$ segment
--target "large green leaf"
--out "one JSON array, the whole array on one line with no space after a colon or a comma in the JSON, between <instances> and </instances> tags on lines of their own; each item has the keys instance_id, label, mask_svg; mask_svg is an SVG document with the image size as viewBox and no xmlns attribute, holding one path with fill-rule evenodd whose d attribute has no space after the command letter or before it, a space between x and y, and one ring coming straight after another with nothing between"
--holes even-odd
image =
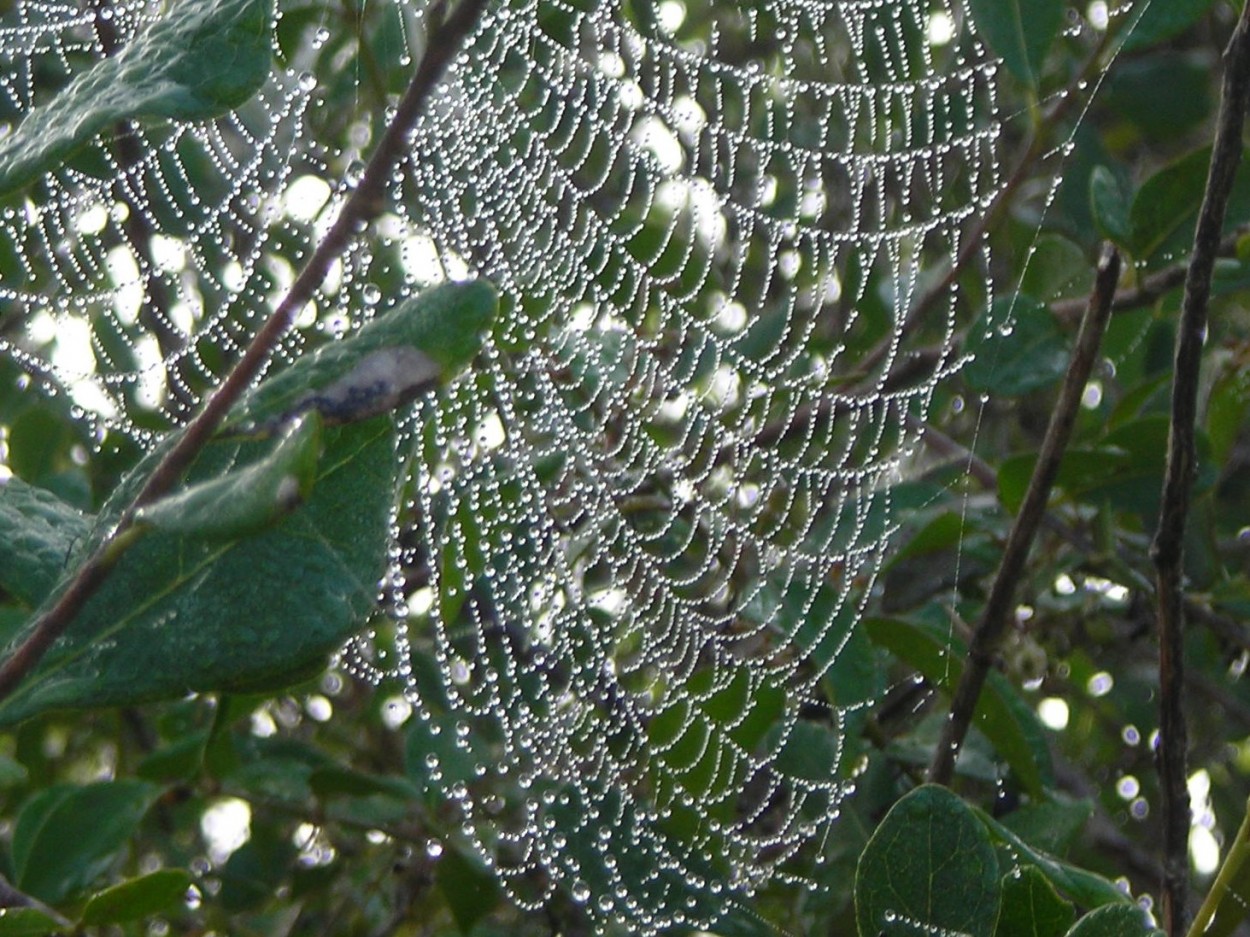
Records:
<instances>
[{"instance_id":1,"label":"large green leaf","mask_svg":"<svg viewBox=\"0 0 1250 937\"><path fill-rule=\"evenodd\" d=\"M970 0L970 8L978 30L1015 78L1033 89L1037 88L1045 57L1062 23L1066 5L1062 0Z\"/></svg>"},{"instance_id":2,"label":"large green leaf","mask_svg":"<svg viewBox=\"0 0 1250 937\"><path fill-rule=\"evenodd\" d=\"M267 79L271 65L271 31L273 16L271 0L185 0L170 5L161 18L145 28L116 55L104 59L75 78L53 100L32 110L14 132L0 143L0 194L19 189L64 160L102 131L123 121L151 119L200 120L216 117L248 101Z\"/></svg>"},{"instance_id":3,"label":"large green leaf","mask_svg":"<svg viewBox=\"0 0 1250 937\"><path fill-rule=\"evenodd\" d=\"M60 785L42 790L26 803L16 820L11 847L14 886L52 905L74 896L89 886L109 868L159 793L157 786L134 780L119 780L82 786Z\"/></svg>"},{"instance_id":4,"label":"large green leaf","mask_svg":"<svg viewBox=\"0 0 1250 937\"><path fill-rule=\"evenodd\" d=\"M1021 865L1034 867L1044 875L1060 892L1080 906L1087 908L1128 905L1135 908L1131 897L1107 879L1053 857L1026 842L1009 829L979 809L967 808L981 821L992 840L1008 847Z\"/></svg>"},{"instance_id":5,"label":"large green leaf","mask_svg":"<svg viewBox=\"0 0 1250 937\"><path fill-rule=\"evenodd\" d=\"M1187 254L1191 246L1198 213L1205 189L1211 153L1209 146L1194 151L1167 166L1145 181L1136 194L1130 212L1130 234L1132 251L1137 259L1161 264ZM1250 169L1243 163L1238 171L1228 205L1225 230L1230 230L1245 220L1250 211Z\"/></svg>"},{"instance_id":6,"label":"large green leaf","mask_svg":"<svg viewBox=\"0 0 1250 937\"><path fill-rule=\"evenodd\" d=\"M890 810L871 838L859 860L855 885L856 918L860 935L876 937L910 937L922 933L958 933L976 937L990 937L994 934L1001 901L1000 872L995 852L986 831L960 799L942 787L927 785L912 791Z\"/></svg>"},{"instance_id":7,"label":"large green leaf","mask_svg":"<svg viewBox=\"0 0 1250 937\"><path fill-rule=\"evenodd\" d=\"M67 631L22 684L0 704L0 723L11 723L49 708L109 706L180 696L191 691L274 688L293 682L315 667L365 620L374 602L377 581L382 575L395 486L395 428L389 416L328 430L322 461L310 500L280 522L254 535L230 539L153 532L129 549ZM265 441L219 441L208 445L191 471L191 481L215 477L232 465L251 463L269 447ZM98 521L97 528L113 523L107 514Z\"/></svg>"},{"instance_id":8,"label":"large green leaf","mask_svg":"<svg viewBox=\"0 0 1250 937\"><path fill-rule=\"evenodd\" d=\"M469 935L478 922L493 911L501 897L497 878L474 857L470 857L454 848L446 850L438 860L435 875L438 884L462 934Z\"/></svg>"},{"instance_id":9,"label":"large green leaf","mask_svg":"<svg viewBox=\"0 0 1250 937\"><path fill-rule=\"evenodd\" d=\"M287 432L268 454L243 468L225 472L144 507L137 513L137 522L166 533L228 539L254 533L273 523L309 496L316 478L322 422L316 410L292 421Z\"/></svg>"},{"instance_id":10,"label":"large green leaf","mask_svg":"<svg viewBox=\"0 0 1250 937\"><path fill-rule=\"evenodd\" d=\"M11 723L50 708L101 707L179 696L198 690L260 691L285 687L323 665L326 657L366 621L383 571L396 488L396 426L390 413L325 428L324 450L306 503L267 527L252 523L224 525L204 516L203 506L295 439L296 463L304 461L304 445L296 436L276 444L273 439L228 433L209 443L188 472L188 493L163 503L156 512L164 518L160 528L131 545L101 587L32 673L0 706L0 723ZM392 406L412 390L449 377L470 360L496 307L494 288L484 282L449 285L424 294L369 324L352 338L326 347L298 362L245 399L231 419L232 426L265 426L273 418L312 409L337 420L373 412L379 399ZM159 447L119 486L88 534L87 542L101 543L123 508L134 496L164 447Z\"/></svg>"}]
</instances>

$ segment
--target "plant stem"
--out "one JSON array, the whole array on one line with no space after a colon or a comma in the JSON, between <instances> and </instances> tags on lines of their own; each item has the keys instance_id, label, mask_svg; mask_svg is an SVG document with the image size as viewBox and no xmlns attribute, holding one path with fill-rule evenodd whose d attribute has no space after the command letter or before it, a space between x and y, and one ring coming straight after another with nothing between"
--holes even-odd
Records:
<instances>
[{"instance_id":1,"label":"plant stem","mask_svg":"<svg viewBox=\"0 0 1250 937\"><path fill-rule=\"evenodd\" d=\"M1139 284L1117 291L1111 308L1117 312L1137 309L1151 304L1172 290L1183 285L1188 274L1189 261L1185 260L1161 269L1142 278ZM1083 312L1084 300L1078 299L1053 301L1049 306L1050 313L1063 322L1075 322ZM1250 226L1243 225L1227 235L1220 241L1217 253L1219 257L1233 257L1236 253L1238 242L1250 233Z\"/></svg>"},{"instance_id":2,"label":"plant stem","mask_svg":"<svg viewBox=\"0 0 1250 937\"><path fill-rule=\"evenodd\" d=\"M1211 923L1226 895L1234 894L1229 890L1237 880L1250 855L1250 801L1248 801L1241 825L1235 839L1229 849L1208 894L1194 918L1187 937L1201 937Z\"/></svg>"},{"instance_id":3,"label":"plant stem","mask_svg":"<svg viewBox=\"0 0 1250 937\"><path fill-rule=\"evenodd\" d=\"M122 512L112 532L85 561L49 610L37 619L22 642L0 668L0 699L6 698L39 661L105 579L123 551L117 544L133 526L137 510L168 492L206 444L237 399L252 384L301 309L311 300L334 261L346 250L355 236L381 211L391 174L408 150L407 139L434 87L480 16L488 0L463 0L447 18L429 30L425 52L392 120L374 152L357 187L344 204L338 216L282 300L261 327L235 365L198 414L182 430L177 439L151 473L137 497Z\"/></svg>"},{"instance_id":4,"label":"plant stem","mask_svg":"<svg viewBox=\"0 0 1250 937\"><path fill-rule=\"evenodd\" d=\"M983 686L1008 622L1018 580L1045 512L1049 496L1074 425L1080 402L1094 365L1110 313L1120 268L1119 254L1108 245L1100 261L1095 284L1026 494L1011 530L987 601L977 624L952 701L950 716L942 731L928 775L930 781L949 785L958 753L972 719Z\"/></svg>"},{"instance_id":5,"label":"plant stem","mask_svg":"<svg viewBox=\"0 0 1250 937\"><path fill-rule=\"evenodd\" d=\"M1160 731L1158 750L1164 832L1164 870L1162 918L1165 931L1174 937L1184 933L1188 867L1188 836L1191 819L1186 774L1187 732L1182 708L1184 596L1183 577L1183 539L1195 466L1195 429L1201 357L1205 342L1211 283L1227 207L1241 155L1244 117L1250 98L1250 6L1244 6L1224 55L1225 63L1221 105L1205 193L1199 214L1185 286L1175 352L1168 449L1159 522L1150 551L1156 572L1159 631Z\"/></svg>"}]
</instances>

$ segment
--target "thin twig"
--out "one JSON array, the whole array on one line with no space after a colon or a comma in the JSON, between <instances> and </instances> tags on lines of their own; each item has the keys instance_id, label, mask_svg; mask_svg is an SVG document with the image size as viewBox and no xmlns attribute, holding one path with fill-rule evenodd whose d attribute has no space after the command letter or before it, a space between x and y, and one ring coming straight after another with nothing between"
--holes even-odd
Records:
<instances>
[{"instance_id":1,"label":"thin twig","mask_svg":"<svg viewBox=\"0 0 1250 937\"><path fill-rule=\"evenodd\" d=\"M1044 517L1049 496L1074 425L1080 402L1094 365L1110 313L1111 302L1119 276L1120 258L1114 248L1106 247L1099 265L1095 285L1026 494L1011 530L987 601L977 624L952 701L950 716L945 724L929 772L929 780L947 785L951 778L957 756L972 719L980 693L1009 619L1016 587L1036 533Z\"/></svg>"},{"instance_id":2,"label":"thin twig","mask_svg":"<svg viewBox=\"0 0 1250 937\"><path fill-rule=\"evenodd\" d=\"M1229 198L1241 156L1244 116L1250 100L1250 4L1245 5L1226 50L1222 98L1206 189L1199 214L1185 287L1176 343L1168 448L1159 523L1150 551L1156 571L1159 631L1160 733L1158 749L1164 832L1164 873L1161 916L1166 933L1177 937L1185 931L1190 805L1186 780L1187 732L1182 708L1183 686L1183 539L1195 466L1195 429L1200 368L1212 279Z\"/></svg>"},{"instance_id":3,"label":"thin twig","mask_svg":"<svg viewBox=\"0 0 1250 937\"><path fill-rule=\"evenodd\" d=\"M1190 260L1186 259L1147 275L1136 285L1117 291L1111 308L1116 312L1126 311L1147 306L1166 294L1183 285L1188 273ZM1078 298L1052 302L1049 306L1050 313L1061 321L1075 323L1083 313L1086 300ZM1250 226L1241 226L1221 239L1217 252L1218 257L1232 257L1236 255L1238 242L1250 232Z\"/></svg>"},{"instance_id":4,"label":"thin twig","mask_svg":"<svg viewBox=\"0 0 1250 937\"><path fill-rule=\"evenodd\" d=\"M152 472L136 499L123 510L112 532L83 564L49 611L40 617L26 638L0 668L0 699L7 697L68 626L104 580L122 552L120 548L139 508L169 491L211 437L231 407L254 380L301 309L311 300L331 266L358 234L381 211L390 178L407 151L409 135L434 87L480 16L487 0L464 0L439 26L431 29L424 54L391 123L379 143L357 187L291 287L200 413L185 428Z\"/></svg>"}]
</instances>

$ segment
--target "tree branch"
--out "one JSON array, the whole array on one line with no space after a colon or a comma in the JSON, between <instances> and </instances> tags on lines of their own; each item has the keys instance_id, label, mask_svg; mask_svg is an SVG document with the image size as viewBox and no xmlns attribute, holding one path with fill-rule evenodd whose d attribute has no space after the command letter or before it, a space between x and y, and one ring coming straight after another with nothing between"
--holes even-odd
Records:
<instances>
[{"instance_id":1,"label":"tree branch","mask_svg":"<svg viewBox=\"0 0 1250 937\"><path fill-rule=\"evenodd\" d=\"M950 716L943 728L929 771L929 781L949 784L958 753L972 719L980 693L1009 619L1016 587L1036 533L1042 521L1062 456L1070 439L1079 405L1098 354L1119 275L1120 261L1118 253L1108 245L1099 264L1096 282L1025 497L1011 530L987 601L977 624L952 701Z\"/></svg>"},{"instance_id":2,"label":"tree branch","mask_svg":"<svg viewBox=\"0 0 1250 937\"><path fill-rule=\"evenodd\" d=\"M429 30L425 53L392 120L372 156L361 179L296 280L200 413L190 421L152 472L136 499L123 510L113 531L84 562L51 608L36 621L26 638L0 668L0 700L9 695L61 635L101 584L123 551L138 509L169 491L212 436L231 407L255 379L300 310L311 300L329 269L363 227L380 213L391 174L407 153L409 135L439 79L477 21L487 0L463 0L443 22Z\"/></svg>"},{"instance_id":3,"label":"tree branch","mask_svg":"<svg viewBox=\"0 0 1250 937\"><path fill-rule=\"evenodd\" d=\"M1113 311L1118 312L1140 308L1150 304L1169 292L1183 285L1188 273L1189 261L1185 260L1159 270L1143 278L1137 285L1117 291L1112 304ZM1053 302L1049 307L1052 314L1061 321L1075 323L1083 313L1085 301L1080 298ZM1220 240L1217 252L1218 257L1232 257L1236 255L1238 241L1250 233L1250 226L1241 226Z\"/></svg>"},{"instance_id":4,"label":"tree branch","mask_svg":"<svg viewBox=\"0 0 1250 937\"><path fill-rule=\"evenodd\" d=\"M1245 5L1226 50L1222 98L1206 189L1198 219L1185 287L1176 343L1168 448L1159 523L1150 551L1156 570L1159 631L1160 719L1159 758L1164 834L1163 927L1170 936L1177 937L1185 931L1190 805L1186 781L1187 732L1182 708L1184 596L1183 579L1183 539L1195 466L1195 429L1202 348L1205 342L1211 284L1228 202L1241 155L1244 118L1250 99L1250 4Z\"/></svg>"}]
</instances>

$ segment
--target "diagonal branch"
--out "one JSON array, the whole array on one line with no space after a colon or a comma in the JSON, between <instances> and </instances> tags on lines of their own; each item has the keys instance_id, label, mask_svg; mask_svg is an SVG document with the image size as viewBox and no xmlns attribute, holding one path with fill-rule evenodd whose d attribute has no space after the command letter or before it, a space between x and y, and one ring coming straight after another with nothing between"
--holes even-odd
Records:
<instances>
[{"instance_id":1,"label":"diagonal branch","mask_svg":"<svg viewBox=\"0 0 1250 937\"><path fill-rule=\"evenodd\" d=\"M987 601L977 624L952 701L950 716L943 728L928 775L931 782L948 784L953 774L955 762L972 719L980 693L1009 620L1016 587L1035 536L1045 514L1047 502L1074 425L1080 401L1098 355L1101 340L1111 313L1111 305L1119 275L1120 259L1114 248L1106 247L1099 265L1096 282L1027 492L1011 530Z\"/></svg>"},{"instance_id":2,"label":"diagonal branch","mask_svg":"<svg viewBox=\"0 0 1250 937\"><path fill-rule=\"evenodd\" d=\"M52 606L36 622L25 639L0 668L0 699L6 697L39 661L100 586L132 538L134 519L138 509L169 491L217 429L227 412L255 379L296 316L312 298L335 260L345 251L359 231L381 212L390 177L407 152L409 135L445 69L475 25L488 0L463 0L442 23L429 31L425 52L390 124L374 152L359 183L296 280L200 413L190 421L148 478L137 498L123 511L113 531L86 560ZM436 2L426 16L435 14L442 6Z\"/></svg>"},{"instance_id":3,"label":"diagonal branch","mask_svg":"<svg viewBox=\"0 0 1250 937\"><path fill-rule=\"evenodd\" d=\"M1201 359L1207 331L1207 314L1213 273L1228 203L1241 155L1244 118L1250 99L1250 4L1245 5L1226 50L1222 100L1209 172L1187 276L1176 343L1168 451L1158 527L1150 550L1156 571L1159 628L1160 724L1158 755L1161 784L1165 852L1162 909L1163 928L1174 937L1185 931L1190 805L1186 781L1187 730L1182 709L1184 597L1183 578L1183 540L1196 461L1194 440Z\"/></svg>"}]
</instances>

